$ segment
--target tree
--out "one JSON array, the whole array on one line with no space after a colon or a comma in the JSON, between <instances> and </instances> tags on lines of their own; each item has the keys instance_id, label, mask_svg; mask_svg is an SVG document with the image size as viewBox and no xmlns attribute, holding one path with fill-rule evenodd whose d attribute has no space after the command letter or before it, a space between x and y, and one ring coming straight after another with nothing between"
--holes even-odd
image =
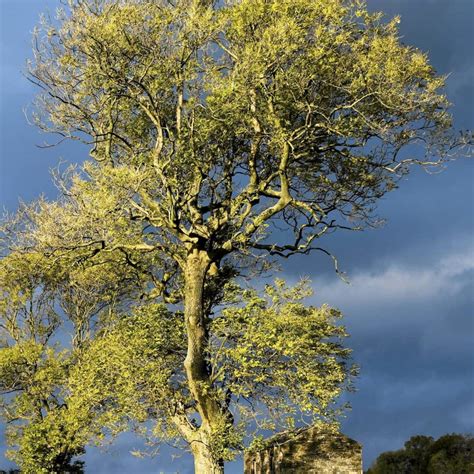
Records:
<instances>
[{"instance_id":1,"label":"tree","mask_svg":"<svg viewBox=\"0 0 474 474\"><path fill-rule=\"evenodd\" d=\"M471 472L474 465L474 441L472 436L452 433L442 436L435 441L432 437L420 435L411 437L405 444L403 449L397 451L381 453L373 465L366 473L371 474L388 474L392 473L403 474L462 474Z\"/></svg>"},{"instance_id":2,"label":"tree","mask_svg":"<svg viewBox=\"0 0 474 474\"><path fill-rule=\"evenodd\" d=\"M378 199L395 187L398 179L415 163L434 167L452 158L469 139L452 134L447 98L442 94L443 78L436 77L424 54L399 42L396 19L384 24L379 14L369 14L361 0L241 0L237 1L165 0L70 0L55 21L45 18L35 35L35 56L29 67L29 78L43 90L34 118L42 129L89 144L91 159L63 190L68 198L61 209L44 205L41 213L31 212L29 234L37 251L60 258L76 256L90 265L114 259L149 277L144 293L183 308L185 343L184 364L188 403L175 405L174 425L193 450L196 472L222 472L223 450L231 447L230 441L220 442L233 424L230 403L248 374L271 393L271 377L255 376L249 367L223 372L230 380L216 378L216 360L209 356L215 337L224 338L225 330L215 323L213 310L224 298L220 289L234 278L266 261L266 256L289 256L314 250L330 253L314 244L321 235L342 228L361 228L374 222L372 211ZM311 394L318 394L314 381L309 383ZM236 330L244 322L228 321ZM263 358L256 345L254 357ZM232 356L223 349L230 364Z\"/></svg>"},{"instance_id":3,"label":"tree","mask_svg":"<svg viewBox=\"0 0 474 474\"><path fill-rule=\"evenodd\" d=\"M93 423L91 413L81 412L75 407L67 385L69 374L81 353L86 349L98 314L105 308L111 309L120 295L122 303L126 301L125 294L131 287L127 282L126 269L111 265L91 268L68 268L69 262L62 261L61 265L30 248L21 252L12 252L0 261L0 393L2 397L0 413L7 423L7 439L9 446L18 448L7 453L21 468L23 473L83 473L83 462L72 459L84 453L84 446L95 435L100 435L100 431Z\"/></svg>"},{"instance_id":4,"label":"tree","mask_svg":"<svg viewBox=\"0 0 474 474\"><path fill-rule=\"evenodd\" d=\"M59 390L66 374L69 362L68 353L47 345L59 325L60 320L54 308L54 278L47 263L36 255L29 254L26 258L19 259L14 254L3 259L0 271L0 280L2 291L2 297L0 301L1 315L0 391L4 398L0 406L3 416L9 424L7 431L7 439L10 446L18 446L18 450L9 453L11 458L19 464L24 472L81 472L80 463L71 464L72 457L83 452L83 445L75 443L76 435L69 430L65 418L67 411L63 409L62 395ZM37 291L41 281L44 285L40 292Z\"/></svg>"},{"instance_id":5,"label":"tree","mask_svg":"<svg viewBox=\"0 0 474 474\"><path fill-rule=\"evenodd\" d=\"M473 471L474 465L474 440L472 435L465 435L452 433L440 437L434 442L430 450L430 456L427 471L429 474L448 473L455 473L466 474Z\"/></svg>"}]
</instances>

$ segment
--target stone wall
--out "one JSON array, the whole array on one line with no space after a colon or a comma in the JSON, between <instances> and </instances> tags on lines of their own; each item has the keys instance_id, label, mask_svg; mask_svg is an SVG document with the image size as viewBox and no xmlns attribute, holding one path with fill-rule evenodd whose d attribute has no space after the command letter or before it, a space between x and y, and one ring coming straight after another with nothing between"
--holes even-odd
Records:
<instances>
[{"instance_id":1,"label":"stone wall","mask_svg":"<svg viewBox=\"0 0 474 474\"><path fill-rule=\"evenodd\" d=\"M244 458L244 474L362 474L362 448L360 444L342 434L323 433L315 428L309 428L292 437L278 436L270 439L265 449L257 452L247 452Z\"/></svg>"}]
</instances>

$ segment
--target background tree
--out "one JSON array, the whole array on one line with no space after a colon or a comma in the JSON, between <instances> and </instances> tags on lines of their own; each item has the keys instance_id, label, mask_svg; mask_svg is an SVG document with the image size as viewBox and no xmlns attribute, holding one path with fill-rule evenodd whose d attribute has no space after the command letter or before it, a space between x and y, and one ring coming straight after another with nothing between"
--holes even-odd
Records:
<instances>
[{"instance_id":1,"label":"background tree","mask_svg":"<svg viewBox=\"0 0 474 474\"><path fill-rule=\"evenodd\" d=\"M404 449L392 452L386 452L379 455L372 467L366 472L370 474L388 474L392 473L409 474L458 474L471 473L474 466L474 441L471 435L453 434L442 435L437 441L431 437L422 435L414 436L405 443Z\"/></svg>"},{"instance_id":2,"label":"background tree","mask_svg":"<svg viewBox=\"0 0 474 474\"><path fill-rule=\"evenodd\" d=\"M60 324L60 318L54 307L54 278L46 261L32 254L22 258L12 254L3 260L0 271L1 295L1 313L0 390L2 395L1 414L8 424L7 439L9 446L19 448L6 453L26 472L82 472L80 463L71 463L73 456L83 454L82 444L76 445L76 434L69 430L64 418L67 413L61 392L70 359L68 352L48 344Z\"/></svg>"},{"instance_id":3,"label":"background tree","mask_svg":"<svg viewBox=\"0 0 474 474\"><path fill-rule=\"evenodd\" d=\"M66 255L80 250L81 258L100 259L116 255L136 266L144 255L155 262L150 271L153 289L166 302L182 303L187 341L184 364L191 405L182 407L177 428L191 445L197 472L221 472L222 455L213 449L222 431L222 419L231 424L228 400L233 395L222 391L214 377L210 353L212 317L209 301L218 287L266 254L287 256L309 252L320 235L339 228L359 228L373 223L372 210L377 200L391 189L412 162L435 166L451 158L456 149L467 142L462 136L452 137L448 103L441 91L444 79L436 77L423 54L398 42L396 20L384 24L378 15L368 14L362 1L263 0L218 2L185 0L176 2L137 0L131 1L83 0L71 1L56 21L45 20L35 36L35 58L30 65L30 78L45 91L38 101L36 120L43 129L90 144L93 161L85 166L81 187L88 190L90 197L67 208L75 216L95 216L97 206L106 221L131 232L108 231L95 220L80 220L70 230L67 219L58 223L52 236L37 227L32 234L45 254ZM189 431L190 417L198 421ZM418 158L423 148L427 157ZM276 223L282 231L273 233Z\"/></svg>"},{"instance_id":4,"label":"background tree","mask_svg":"<svg viewBox=\"0 0 474 474\"><path fill-rule=\"evenodd\" d=\"M75 366L78 357L86 349L97 323L97 318L106 308L109 312L115 304L119 295L123 296L130 287L127 283L127 273L115 266L85 267L79 264L78 254L74 256L75 265L69 268L64 260L60 262L45 256L28 246L21 237L25 230L18 225L22 221L17 219L10 222L15 228L14 234L9 233L12 229L4 229L4 245L13 236L11 251L0 262L0 392L1 396L0 413L7 423L7 440L11 450L6 454L16 462L24 473L83 473L83 462L72 459L84 453L84 445L100 432L94 426L89 413L81 413L73 406L67 384L71 367Z\"/></svg>"}]
</instances>

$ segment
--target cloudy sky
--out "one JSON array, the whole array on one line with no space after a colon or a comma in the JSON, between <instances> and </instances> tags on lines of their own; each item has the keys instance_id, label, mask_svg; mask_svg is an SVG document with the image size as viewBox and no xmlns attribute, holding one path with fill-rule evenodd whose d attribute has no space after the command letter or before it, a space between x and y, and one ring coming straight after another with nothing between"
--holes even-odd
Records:
<instances>
[{"instance_id":1,"label":"cloudy sky","mask_svg":"<svg viewBox=\"0 0 474 474\"><path fill-rule=\"evenodd\" d=\"M474 363L472 347L474 340L473 302L474 248L473 162L461 159L439 174L431 175L416 171L380 203L378 213L388 220L384 228L360 233L333 234L323 242L339 259L351 282L348 286L336 277L328 260L318 255L288 261L282 269L288 279L295 280L304 274L312 278L316 292L313 301L318 304L325 302L342 309L345 315L355 359L362 369L357 393L350 397L353 409L343 423L343 431L363 444L365 466L369 465L380 452L401 447L404 440L415 434L439 435L449 432L472 432L474 421ZM40 12L58 5L54 0L0 0L1 33L0 96L0 203L10 210L15 210L19 198L28 201L42 194L55 197L48 170L62 158L72 162L81 160L87 152L83 149L69 145L42 151L35 146L46 139L27 124L22 111L31 101L35 91L21 75L25 60L30 54L30 34ZM470 0L368 0L369 8L387 11L388 16L401 15L403 41L428 52L432 63L440 74L450 73L447 94L454 104L453 111L457 128L474 128L473 103L474 65L472 24L474 19L474 2ZM165 449L161 457L143 460L131 458L129 454L135 443L130 436L123 436L105 452L90 450L86 457L88 472L97 474L122 473L192 473L192 462L188 456L173 459ZM229 464L228 473L241 473L241 462ZM0 469L11 465L0 454Z\"/></svg>"}]
</instances>

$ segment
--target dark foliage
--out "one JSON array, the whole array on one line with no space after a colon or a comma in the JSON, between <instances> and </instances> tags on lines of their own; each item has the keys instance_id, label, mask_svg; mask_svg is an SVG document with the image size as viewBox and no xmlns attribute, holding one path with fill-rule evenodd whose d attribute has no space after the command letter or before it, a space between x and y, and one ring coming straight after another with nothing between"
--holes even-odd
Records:
<instances>
[{"instance_id":1,"label":"dark foliage","mask_svg":"<svg viewBox=\"0 0 474 474\"><path fill-rule=\"evenodd\" d=\"M378 457L366 474L474 474L474 439L471 435L453 434L445 435L436 440L429 436L418 435L410 438L401 450L384 452Z\"/></svg>"}]
</instances>

